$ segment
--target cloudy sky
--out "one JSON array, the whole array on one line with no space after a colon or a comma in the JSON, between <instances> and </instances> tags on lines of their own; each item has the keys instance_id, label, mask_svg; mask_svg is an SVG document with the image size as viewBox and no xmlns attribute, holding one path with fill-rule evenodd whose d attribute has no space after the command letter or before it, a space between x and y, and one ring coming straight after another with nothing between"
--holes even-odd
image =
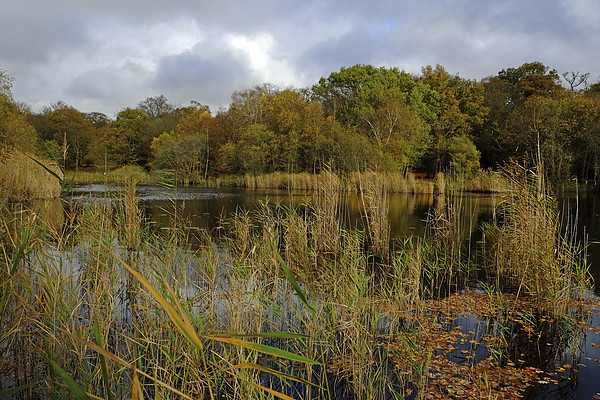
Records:
<instances>
[{"instance_id":1,"label":"cloudy sky","mask_svg":"<svg viewBox=\"0 0 600 400\"><path fill-rule=\"evenodd\" d=\"M411 73L419 73L422 66L441 64L451 73L470 79L481 79L507 67L517 67L525 62L540 61L562 72L569 71L591 72L590 83L600 80L600 0L305 0L259 0L255 1L211 0L101 0L6 0L0 7L0 67L15 79L13 94L16 99L30 105L34 111L61 100L84 112L99 111L113 118L121 108L136 105L146 97L164 95L175 105L187 105L193 100L209 105L213 111L228 106L233 91L266 82L282 87L310 86L329 73L358 63L397 67Z\"/></svg>"}]
</instances>

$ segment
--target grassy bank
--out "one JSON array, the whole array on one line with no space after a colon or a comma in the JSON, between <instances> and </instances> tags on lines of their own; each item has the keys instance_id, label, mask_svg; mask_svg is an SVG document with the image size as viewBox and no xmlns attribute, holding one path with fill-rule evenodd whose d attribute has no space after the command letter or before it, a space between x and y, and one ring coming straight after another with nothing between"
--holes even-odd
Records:
<instances>
[{"instance_id":1,"label":"grassy bank","mask_svg":"<svg viewBox=\"0 0 600 400\"><path fill-rule=\"evenodd\" d=\"M435 179L419 178L413 173L383 173L379 174L389 193L400 193L431 194L439 191L439 177L444 175L444 190L455 191L482 192L502 192L506 190L506 186L498 173L486 171L482 171L470 177L439 174ZM191 185L203 187L236 187L254 189L271 189L304 190L315 191L322 187L328 175L324 171L318 174L302 173L291 174L278 172L262 175L226 176L192 180ZM77 184L106 183L125 183L135 181L141 184L163 184L166 180L173 183L173 174L164 171L148 172L140 167L126 166L110 171L106 174L101 172L69 171L66 175L66 179ZM354 172L347 175L341 176L338 190L358 192L371 172L358 173Z\"/></svg>"},{"instance_id":2,"label":"grassy bank","mask_svg":"<svg viewBox=\"0 0 600 400\"><path fill-rule=\"evenodd\" d=\"M138 166L128 165L110 170L106 173L99 171L85 171L81 170L77 172L73 171L66 171L65 176L65 180L74 184L126 184L132 182L136 182L140 184L155 185L161 183L161 178L159 174L151 174L143 168Z\"/></svg>"},{"instance_id":3,"label":"grassy bank","mask_svg":"<svg viewBox=\"0 0 600 400\"><path fill-rule=\"evenodd\" d=\"M353 399L473 397L495 398L522 395L525 389L544 377L545 369L553 369L557 354L577 350L578 321L570 313L575 303L585 319L583 304L573 302L590 282L577 248L553 230L532 246L523 243L515 254L515 243L531 238L521 233L556 225L557 216L551 203L525 170L506 175L509 188L503 222L490 227L483 248L486 264L477 269L465 253L457 227L461 212L460 203L441 195L431 216L429 235L393 244L386 240L386 188L381 176L357 176L365 214L369 220L366 232L340 230L336 217L343 180L331 173L321 175L316 202L304 211L266 204L255 213L240 213L224 222L216 237L194 229L181 220L177 203L172 203L170 228L157 232L147 225L135 199L133 185L114 203L83 204L70 210L62 227L43 226L34 215L3 204L1 208L0 365L0 395L14 389L15 397L67 397L69 393L79 393L78 398L218 398L245 399L284 398ZM560 297L553 297L535 287L547 285L549 269ZM478 326L466 325L462 331L452 328L468 312ZM553 343L544 364L538 361L539 343ZM475 280L486 292L457 294ZM518 372L516 365L535 365L536 371ZM449 362L460 355L465 362ZM537 321L560 320L554 325Z\"/></svg>"}]
</instances>

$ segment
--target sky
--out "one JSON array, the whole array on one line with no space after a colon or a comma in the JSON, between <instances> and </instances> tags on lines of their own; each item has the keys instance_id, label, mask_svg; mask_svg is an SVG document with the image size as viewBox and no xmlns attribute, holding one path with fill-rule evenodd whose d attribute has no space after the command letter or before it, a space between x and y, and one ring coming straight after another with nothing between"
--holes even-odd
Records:
<instances>
[{"instance_id":1,"label":"sky","mask_svg":"<svg viewBox=\"0 0 600 400\"><path fill-rule=\"evenodd\" d=\"M175 106L187 106L193 100L209 106L213 112L228 107L233 92L268 82L279 87L309 87L342 67L362 64L398 68L417 75L423 66L441 64L449 73L476 80L495 75L502 69L519 66L526 62L539 61L559 72L590 72L590 84L600 81L600 0L329 0L259 0L253 1L207 0L7 0L0 5L0 68L15 80L12 91L14 99L29 105L35 113L61 100L83 112L101 112L113 119L122 108L136 106L147 97L164 95Z\"/></svg>"}]
</instances>

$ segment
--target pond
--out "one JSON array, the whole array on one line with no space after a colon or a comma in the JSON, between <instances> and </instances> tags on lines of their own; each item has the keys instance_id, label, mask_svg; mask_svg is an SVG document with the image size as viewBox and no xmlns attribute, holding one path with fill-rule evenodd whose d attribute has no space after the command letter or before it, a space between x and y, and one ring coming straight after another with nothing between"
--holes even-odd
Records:
<instances>
[{"instance_id":1,"label":"pond","mask_svg":"<svg viewBox=\"0 0 600 400\"><path fill-rule=\"evenodd\" d=\"M159 228L168 227L175 204L182 208L184 217L191 227L213 231L236 212L256 210L261 202L280 203L290 207L298 207L314 201L315 193L308 191L269 190L233 188L199 188L195 187L167 188L155 186L137 186L137 196L150 223ZM600 295L600 262L593 262L600 259L600 205L597 192L585 192L583 193L568 193L558 200L560 213L570 227L575 226L574 232L582 243L587 243L588 260L590 264L590 270L596 284L594 288L595 293ZM423 235L427 227L428 218L435 209L442 206L434 194L417 194L393 193L388 195L389 205L390 236L393 242L411 235ZM452 206L460 216L458 220L460 234L468 247L473 248L481 237L481 223L492 219L497 206L502 199L502 195L494 194L464 193L453 197ZM364 229L364 217L361 197L355 193L343 193L339 214L341 226L347 229ZM73 189L72 198L79 201L87 199L108 199L121 191L123 187L93 184L77 186Z\"/></svg>"}]
</instances>

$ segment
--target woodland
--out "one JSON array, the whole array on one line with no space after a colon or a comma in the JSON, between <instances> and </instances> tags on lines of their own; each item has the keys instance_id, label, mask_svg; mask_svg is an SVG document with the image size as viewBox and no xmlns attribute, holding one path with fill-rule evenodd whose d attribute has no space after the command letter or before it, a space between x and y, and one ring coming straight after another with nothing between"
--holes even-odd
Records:
<instances>
[{"instance_id":1,"label":"woodland","mask_svg":"<svg viewBox=\"0 0 600 400\"><path fill-rule=\"evenodd\" d=\"M228 108L215 111L195 100L187 106L174 105L163 95L146 98L134 106L124 108L113 118L98 112L84 112L60 101L34 113L28 106L13 99L11 92L13 80L7 72L0 69L0 151L4 160L14 150L53 160L66 170L90 169L105 172L123 165L135 165L150 170L171 170L178 181L196 184L210 177L251 174L317 172L326 167L341 173L365 170L392 172L418 171L433 176L438 170L469 175L481 169L494 170L512 160L529 165L543 160L549 181L557 183L573 180L597 182L600 173L600 83L589 83L590 73L557 71L537 61L501 71L480 81L453 75L440 65L423 67L419 75L412 75L395 67L378 67L367 65L344 67L306 88L279 88L267 83L234 91Z\"/></svg>"}]
</instances>

